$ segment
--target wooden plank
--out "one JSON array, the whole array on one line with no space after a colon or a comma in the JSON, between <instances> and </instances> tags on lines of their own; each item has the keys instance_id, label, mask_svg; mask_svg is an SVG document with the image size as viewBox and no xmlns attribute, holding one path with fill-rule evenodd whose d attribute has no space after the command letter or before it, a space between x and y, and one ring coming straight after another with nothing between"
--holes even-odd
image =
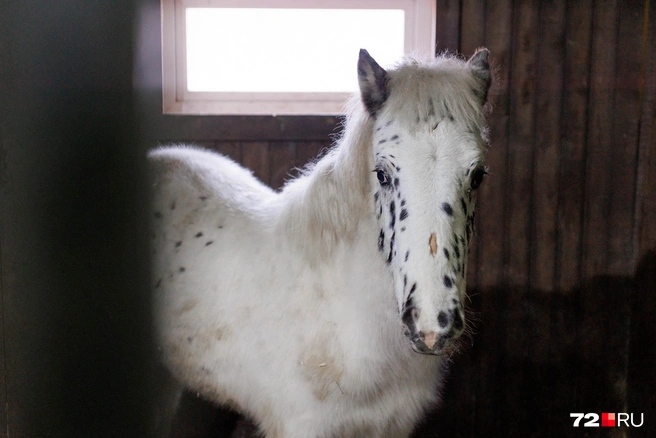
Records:
<instances>
[{"instance_id":1,"label":"wooden plank","mask_svg":"<svg viewBox=\"0 0 656 438\"><path fill-rule=\"evenodd\" d=\"M436 50L438 54L445 51L456 52L459 50L459 35L460 13L460 0L437 0L437 7L436 32Z\"/></svg>"},{"instance_id":2,"label":"wooden plank","mask_svg":"<svg viewBox=\"0 0 656 438\"><path fill-rule=\"evenodd\" d=\"M558 215L557 268L556 286L563 291L570 291L581 282L581 257L583 208L584 204L586 168L585 169L589 94L590 90L590 46L592 23L592 0L574 2L568 8L566 57L565 62L565 91L563 99L559 207Z\"/></svg>"},{"instance_id":3,"label":"wooden plank","mask_svg":"<svg viewBox=\"0 0 656 438\"><path fill-rule=\"evenodd\" d=\"M550 416L544 421L562 425L561 412L568 412L570 401L575 399L578 380L581 376L577 354L579 350L576 335L578 318L576 305L580 283L581 255L581 235L585 182L585 152L588 109L590 46L592 23L592 0L585 0L568 4L564 26L566 30L564 69L564 82L561 117L562 123L560 143L559 200L557 215L556 268L554 288L542 312L549 313L548 332L543 333L541 344L545 344L548 357L545 368L539 370L550 390L544 396L544 409ZM570 434L571 429L558 435Z\"/></svg>"},{"instance_id":4,"label":"wooden plank","mask_svg":"<svg viewBox=\"0 0 656 438\"><path fill-rule=\"evenodd\" d=\"M510 49L512 45L512 2L508 0L486 2L485 21L494 24L485 28L485 45L490 49L490 58L493 69L497 70L492 86L491 95L495 102L494 108L489 119L491 142L485 163L489 168L489 175L479 190L476 222L478 251L477 268L477 286L482 296L481 317L476 336L476 342L481 348L478 372L479 396L475 409L482 414L475 418L476 423L473 429L477 431L499 430L504 420L501 416L485 414L491 412L496 412L501 405L502 383L500 379L501 359L498 354L502 348L503 338L507 330L505 318L498 309L505 309L505 293L495 293L501 286L503 267L503 237L505 226L504 208L505 186L507 172L508 132L510 102L509 98L510 78Z\"/></svg>"},{"instance_id":5,"label":"wooden plank","mask_svg":"<svg viewBox=\"0 0 656 438\"><path fill-rule=\"evenodd\" d=\"M590 92L588 104L588 139L586 153L584 208L582 242L582 284L576 304L576 339L578 358L571 372L577 376L574 406L600 405L620 405L620 400L609 400L609 395L615 393L607 390L609 378L606 369L611 359L615 365L616 353L609 345L617 346L617 333L607 332L608 327L629 316L615 299L621 293L629 299L626 285L609 284L611 279L601 276L607 272L608 260L607 254L608 246L610 195L611 188L609 174L612 168L612 137L613 101L617 43L617 25L618 19L617 2L612 0L594 2L590 65ZM620 306L610 319L607 312L611 309L615 312L615 304ZM601 340L610 335L608 345ZM592 436L599 436L599 431L592 431ZM599 326L600 320L607 322ZM599 367L600 362L607 366Z\"/></svg>"},{"instance_id":6,"label":"wooden plank","mask_svg":"<svg viewBox=\"0 0 656 438\"><path fill-rule=\"evenodd\" d=\"M546 291L554 290L556 276L558 208L560 183L559 178L560 157L561 119L565 56L565 4L561 2L543 2L540 9L539 38L539 55L537 59L537 96L536 109L539 119L535 124L535 142L533 199L533 228L531 238L531 275L530 282L531 288Z\"/></svg>"},{"instance_id":7,"label":"wooden plank","mask_svg":"<svg viewBox=\"0 0 656 438\"><path fill-rule=\"evenodd\" d=\"M262 142L247 142L245 143L241 143L242 153L241 161L242 165L253 171L254 175L265 184L270 185L269 156L269 152L268 143Z\"/></svg>"},{"instance_id":8,"label":"wooden plank","mask_svg":"<svg viewBox=\"0 0 656 438\"><path fill-rule=\"evenodd\" d=\"M477 48L484 46L485 42L485 33L486 29L485 10L486 0L462 0L461 4L460 37L460 45L459 49L461 53L467 57L471 57Z\"/></svg>"},{"instance_id":9,"label":"wooden plank","mask_svg":"<svg viewBox=\"0 0 656 438\"><path fill-rule=\"evenodd\" d=\"M533 306L524 315L526 330L523 335L528 339L530 360L524 367L528 382L525 390L527 401L542 399L542 409L526 409L527 432L551 424L550 417L560 402L554 397L563 385L551 385L550 391L546 391L543 382L558 376L554 366L554 358L562 356L559 351L555 351L553 343L559 344L561 339L551 339L552 334L559 332L560 320L555 319L551 310L563 310L562 297L555 290L557 247L557 232L560 179L559 181L562 109L564 83L566 15L564 2L540 2L539 8L537 73L535 133L535 142L533 162L532 229L530 245L530 287L528 296L523 298ZM541 342L532 342L538 338Z\"/></svg>"},{"instance_id":10,"label":"wooden plank","mask_svg":"<svg viewBox=\"0 0 656 438\"><path fill-rule=\"evenodd\" d=\"M641 79L642 89L642 115L640 128L639 149L636 195L636 220L634 236L634 251L637 268L635 278L636 286L632 306L628 380L628 412L656 412L656 393L644 388L656 388L656 373L651 372L656 366L656 349L649 347L656 338L656 293L656 225L656 157L656 4L647 0L645 4L646 20L643 27ZM640 431L646 436L656 436L656 423L646 421Z\"/></svg>"},{"instance_id":11,"label":"wooden plank","mask_svg":"<svg viewBox=\"0 0 656 438\"><path fill-rule=\"evenodd\" d=\"M587 152L583 239L583 253L582 276L586 278L607 272L607 262L609 226L608 219L610 207L610 179L608 173L611 168L613 107L614 85L617 43L617 18L618 14L616 0L603 0L595 3L593 14L591 69Z\"/></svg>"},{"instance_id":12,"label":"wooden plank","mask_svg":"<svg viewBox=\"0 0 656 438\"><path fill-rule=\"evenodd\" d=\"M146 100L147 110L143 121L144 135L147 141L154 144L163 141L197 140L250 141L255 142L259 141L326 140L339 123L338 117L320 116L221 116L163 115L161 111L161 96L149 96Z\"/></svg>"},{"instance_id":13,"label":"wooden plank","mask_svg":"<svg viewBox=\"0 0 656 438\"><path fill-rule=\"evenodd\" d=\"M309 142L297 143L295 152L294 167L292 173L294 177L298 176L301 170L308 164L317 161L319 157L323 155L330 147L330 143L327 141L325 142Z\"/></svg>"},{"instance_id":14,"label":"wooden plank","mask_svg":"<svg viewBox=\"0 0 656 438\"><path fill-rule=\"evenodd\" d=\"M643 40L644 47L641 84L643 97L642 116L640 127L639 152L636 191L636 202L635 248L634 253L637 264L647 252L656 248L656 186L656 48L656 6L653 1L648 12L647 28ZM650 4L647 0L646 5Z\"/></svg>"},{"instance_id":15,"label":"wooden plank","mask_svg":"<svg viewBox=\"0 0 656 438\"><path fill-rule=\"evenodd\" d=\"M292 171L295 162L296 150L296 142L269 142L270 164L270 183L273 188L277 190L283 186L285 181L291 179Z\"/></svg>"},{"instance_id":16,"label":"wooden plank","mask_svg":"<svg viewBox=\"0 0 656 438\"><path fill-rule=\"evenodd\" d=\"M237 162L241 162L242 158L242 149L240 143L236 142L226 142L220 141L222 142L217 142L215 147L217 151L229 157Z\"/></svg>"},{"instance_id":17,"label":"wooden plank","mask_svg":"<svg viewBox=\"0 0 656 438\"><path fill-rule=\"evenodd\" d=\"M527 297L530 275L530 241L531 237L533 172L535 136L536 69L537 61L539 10L538 0L522 0L515 4L513 23L514 39L511 72L511 119L509 135L508 170L506 193L506 224L504 248L506 264L505 269L505 283L514 286L506 298L505 309L509 312L508 319L509 327L504 336L504 347L501 353L504 362L501 370L503 385L502 403L509 408L514 406L517 412L513 420L516 424L504 434L526 435L530 432L528 411L520 408L532 399L535 381L529 376L533 373L530 358L534 346L529 340L536 331L523 304Z\"/></svg>"},{"instance_id":18,"label":"wooden plank","mask_svg":"<svg viewBox=\"0 0 656 438\"><path fill-rule=\"evenodd\" d=\"M531 199L533 183L533 173L535 114L537 46L538 7L537 2L522 0L516 7L513 25L517 33L517 43L513 45L513 54L511 76L511 116L509 144L507 191L506 195L507 225L505 247L507 262L505 276L510 284L525 286L529 285L529 252L531 213Z\"/></svg>"},{"instance_id":19,"label":"wooden plank","mask_svg":"<svg viewBox=\"0 0 656 438\"><path fill-rule=\"evenodd\" d=\"M620 2L619 17L618 47L616 64L614 105L612 122L613 130L611 154L612 164L606 171L611 184L610 199L609 226L608 273L616 275L632 275L634 270L633 232L635 205L635 183L638 149L638 134L641 109L640 80L642 57L640 57L643 34L644 12L644 0L625 0Z\"/></svg>"}]
</instances>

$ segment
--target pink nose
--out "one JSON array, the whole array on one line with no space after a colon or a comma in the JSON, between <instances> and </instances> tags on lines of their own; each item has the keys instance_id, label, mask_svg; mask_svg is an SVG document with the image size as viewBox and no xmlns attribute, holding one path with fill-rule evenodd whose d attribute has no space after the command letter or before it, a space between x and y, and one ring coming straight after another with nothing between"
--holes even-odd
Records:
<instances>
[{"instance_id":1,"label":"pink nose","mask_svg":"<svg viewBox=\"0 0 656 438\"><path fill-rule=\"evenodd\" d=\"M424 335L423 339L422 340L426 346L429 350L434 350L434 347L438 339L438 335L436 332L432 331Z\"/></svg>"}]
</instances>

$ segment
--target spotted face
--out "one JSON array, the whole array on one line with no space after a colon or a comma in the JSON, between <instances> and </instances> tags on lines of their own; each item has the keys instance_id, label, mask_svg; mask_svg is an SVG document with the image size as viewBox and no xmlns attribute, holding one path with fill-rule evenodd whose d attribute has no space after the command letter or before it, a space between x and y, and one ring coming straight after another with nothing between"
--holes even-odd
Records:
<instances>
[{"instance_id":1,"label":"spotted face","mask_svg":"<svg viewBox=\"0 0 656 438\"><path fill-rule=\"evenodd\" d=\"M481 50L467 63L455 60L444 66L437 65L432 69L412 64L387 73L365 52L360 54L359 77L363 101L374 120L372 148L374 167L371 172L372 202L379 231L377 246L392 274L398 307L404 331L414 350L420 353L439 354L447 350L465 329L464 301L466 289L467 256L473 235L476 193L486 174L484 163L485 156L484 125L482 109L489 85L489 68L487 62L487 50Z\"/></svg>"}]
</instances>

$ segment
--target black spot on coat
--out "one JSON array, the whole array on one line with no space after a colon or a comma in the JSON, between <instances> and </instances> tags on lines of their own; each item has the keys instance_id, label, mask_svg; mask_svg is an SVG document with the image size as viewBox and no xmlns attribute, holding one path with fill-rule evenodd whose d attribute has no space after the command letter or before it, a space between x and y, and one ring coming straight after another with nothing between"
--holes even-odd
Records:
<instances>
[{"instance_id":1,"label":"black spot on coat","mask_svg":"<svg viewBox=\"0 0 656 438\"><path fill-rule=\"evenodd\" d=\"M393 258L393 256L395 253L394 249L395 239L395 233L393 233L390 240L390 247L388 256L387 261L388 264L390 264Z\"/></svg>"}]
</instances>

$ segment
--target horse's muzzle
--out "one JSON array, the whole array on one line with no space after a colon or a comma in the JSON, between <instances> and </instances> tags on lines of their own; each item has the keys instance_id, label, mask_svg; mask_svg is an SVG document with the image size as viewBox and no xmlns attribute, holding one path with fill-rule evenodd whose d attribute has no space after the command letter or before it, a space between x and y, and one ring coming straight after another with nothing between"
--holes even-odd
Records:
<instances>
[{"instance_id":1,"label":"horse's muzzle","mask_svg":"<svg viewBox=\"0 0 656 438\"><path fill-rule=\"evenodd\" d=\"M440 355L446 351L451 343L451 341L459 337L463 331L461 326L457 328L453 327L448 331L440 333L433 331L427 333L410 329L406 326L404 326L404 334L411 342L411 346L414 351L421 354Z\"/></svg>"},{"instance_id":2,"label":"horse's muzzle","mask_svg":"<svg viewBox=\"0 0 656 438\"><path fill-rule=\"evenodd\" d=\"M420 331L412 334L409 337L411 342L411 346L414 351L421 354L439 355L448 343L448 342L453 336L448 334L440 335L435 332L430 332L426 334Z\"/></svg>"}]
</instances>

